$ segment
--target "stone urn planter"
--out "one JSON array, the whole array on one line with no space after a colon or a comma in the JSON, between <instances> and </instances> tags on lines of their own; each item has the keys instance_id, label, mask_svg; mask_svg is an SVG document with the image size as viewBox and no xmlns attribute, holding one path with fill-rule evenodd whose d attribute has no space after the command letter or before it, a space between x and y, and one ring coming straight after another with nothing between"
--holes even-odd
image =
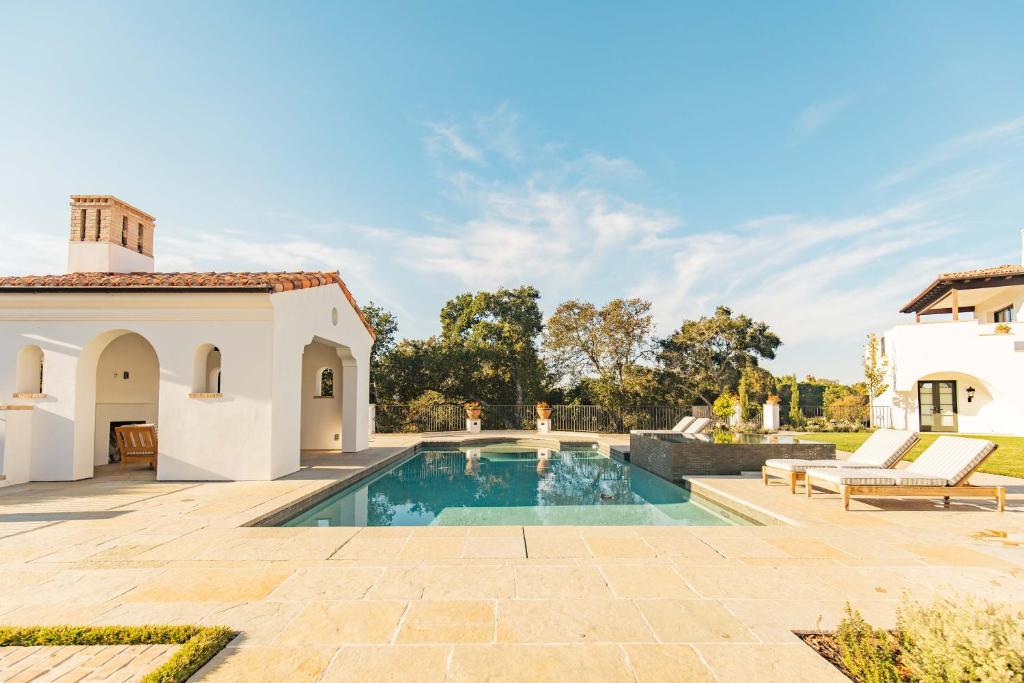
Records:
<instances>
[{"instance_id":1,"label":"stone urn planter","mask_svg":"<svg viewBox=\"0 0 1024 683\"><path fill-rule=\"evenodd\" d=\"M781 400L780 396L776 395L769 395L766 400L766 403L771 404L779 404Z\"/></svg>"},{"instance_id":2,"label":"stone urn planter","mask_svg":"<svg viewBox=\"0 0 1024 683\"><path fill-rule=\"evenodd\" d=\"M539 419L544 420L550 419L552 412L552 408L547 402L541 401L536 404L536 408L537 414Z\"/></svg>"},{"instance_id":3,"label":"stone urn planter","mask_svg":"<svg viewBox=\"0 0 1024 683\"><path fill-rule=\"evenodd\" d=\"M468 420L476 420L480 419L481 413L481 407L479 402L472 401L474 402L467 402L464 406Z\"/></svg>"}]
</instances>

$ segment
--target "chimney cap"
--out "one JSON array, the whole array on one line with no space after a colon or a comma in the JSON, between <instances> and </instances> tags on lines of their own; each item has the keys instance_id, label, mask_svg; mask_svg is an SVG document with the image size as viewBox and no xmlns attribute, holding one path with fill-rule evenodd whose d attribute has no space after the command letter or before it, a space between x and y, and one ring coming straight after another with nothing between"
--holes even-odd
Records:
<instances>
[{"instance_id":1,"label":"chimney cap","mask_svg":"<svg viewBox=\"0 0 1024 683\"><path fill-rule=\"evenodd\" d=\"M96 205L103 205L116 204L129 211L155 223L155 217L125 201L115 196L107 194L74 194L70 196L70 204L72 207L79 206L83 204Z\"/></svg>"}]
</instances>

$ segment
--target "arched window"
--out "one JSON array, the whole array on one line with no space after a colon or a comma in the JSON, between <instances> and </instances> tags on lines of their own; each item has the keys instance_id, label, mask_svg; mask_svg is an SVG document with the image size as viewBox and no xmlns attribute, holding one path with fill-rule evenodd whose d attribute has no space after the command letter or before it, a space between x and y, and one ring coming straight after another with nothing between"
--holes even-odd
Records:
<instances>
[{"instance_id":1,"label":"arched window","mask_svg":"<svg viewBox=\"0 0 1024 683\"><path fill-rule=\"evenodd\" d=\"M79 241L86 241L86 233L87 213L87 209L80 209L80 226Z\"/></svg>"},{"instance_id":2,"label":"arched window","mask_svg":"<svg viewBox=\"0 0 1024 683\"><path fill-rule=\"evenodd\" d=\"M122 217L121 243L123 247L128 247L128 221L127 217Z\"/></svg>"},{"instance_id":3,"label":"arched window","mask_svg":"<svg viewBox=\"0 0 1024 683\"><path fill-rule=\"evenodd\" d=\"M193 384L192 393L222 393L221 377L222 355L219 348L211 344L203 344L198 347L194 356Z\"/></svg>"},{"instance_id":4,"label":"arched window","mask_svg":"<svg viewBox=\"0 0 1024 683\"><path fill-rule=\"evenodd\" d=\"M334 371L330 368L321 368L317 374L318 386L317 397L326 398L332 398L334 395Z\"/></svg>"},{"instance_id":5,"label":"arched window","mask_svg":"<svg viewBox=\"0 0 1024 683\"><path fill-rule=\"evenodd\" d=\"M144 252L144 228L142 223L138 223L137 228L137 252L141 254Z\"/></svg>"},{"instance_id":6,"label":"arched window","mask_svg":"<svg viewBox=\"0 0 1024 683\"><path fill-rule=\"evenodd\" d=\"M44 359L41 348L34 345L22 347L17 356L16 373L16 394L42 394Z\"/></svg>"}]
</instances>

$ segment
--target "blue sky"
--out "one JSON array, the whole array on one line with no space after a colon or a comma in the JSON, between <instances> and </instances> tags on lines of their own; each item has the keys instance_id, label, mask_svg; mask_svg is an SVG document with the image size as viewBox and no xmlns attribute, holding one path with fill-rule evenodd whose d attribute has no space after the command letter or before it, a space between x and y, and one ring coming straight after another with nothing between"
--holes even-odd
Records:
<instances>
[{"instance_id":1,"label":"blue sky","mask_svg":"<svg viewBox=\"0 0 1024 683\"><path fill-rule=\"evenodd\" d=\"M339 269L360 301L373 300L397 312L403 337L435 333L440 305L458 292L528 283L540 287L546 312L566 298L649 297L662 335L722 303L770 323L786 342L771 369L857 380L863 336L899 321L898 307L942 271L1020 261L1024 206L1024 3L878 2L840 3L569 3L531 2L307 3L6 3L0 42L0 273L61 272L64 265L69 193L113 193L157 216L157 267L163 270Z\"/></svg>"}]
</instances>

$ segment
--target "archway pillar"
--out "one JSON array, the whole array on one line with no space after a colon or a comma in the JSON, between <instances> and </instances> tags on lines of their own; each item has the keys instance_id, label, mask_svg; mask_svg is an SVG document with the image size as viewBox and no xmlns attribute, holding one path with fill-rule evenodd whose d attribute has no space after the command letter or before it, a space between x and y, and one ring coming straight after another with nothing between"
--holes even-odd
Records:
<instances>
[{"instance_id":1,"label":"archway pillar","mask_svg":"<svg viewBox=\"0 0 1024 683\"><path fill-rule=\"evenodd\" d=\"M369 388L368 377L365 378L365 386L360 372L361 368L354 358L338 349L342 364L341 390L342 416L342 452L358 452L368 447L368 422L369 418L368 401L368 392Z\"/></svg>"}]
</instances>

